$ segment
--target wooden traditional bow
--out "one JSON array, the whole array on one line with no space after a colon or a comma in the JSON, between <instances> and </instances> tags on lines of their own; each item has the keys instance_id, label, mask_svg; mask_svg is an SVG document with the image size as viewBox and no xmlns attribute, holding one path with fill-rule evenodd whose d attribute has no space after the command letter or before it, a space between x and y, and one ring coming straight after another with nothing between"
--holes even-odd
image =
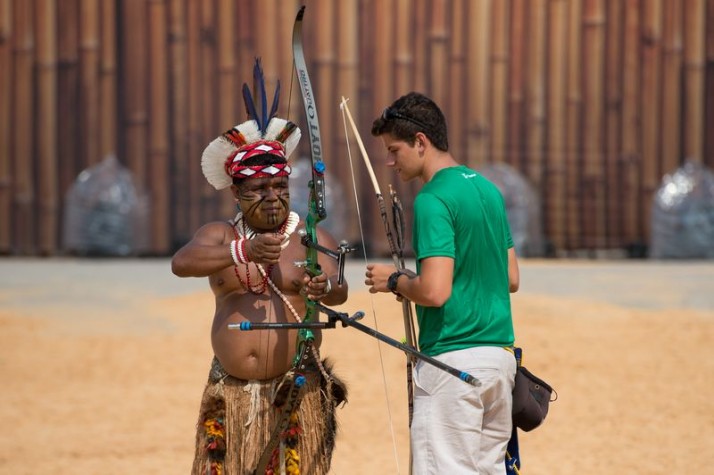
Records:
<instances>
[{"instance_id":1,"label":"wooden traditional bow","mask_svg":"<svg viewBox=\"0 0 714 475\"><path fill-rule=\"evenodd\" d=\"M392 211L395 230L398 234L396 243L390 226L387 214L385 202L371 163L360 134L357 128L347 104L347 100L343 97L340 105L346 116L353 132L372 183L375 193L389 246L392 259L396 268L401 270L405 268L405 264L403 254L401 219L401 204L395 192L390 188L390 196L393 206ZM411 303L408 299L402 298L402 305L407 344L415 348L417 347Z\"/></svg>"},{"instance_id":2,"label":"wooden traditional bow","mask_svg":"<svg viewBox=\"0 0 714 475\"><path fill-rule=\"evenodd\" d=\"M372 183L375 193L394 265L398 269L405 269L403 254L403 225L401 204L396 194L390 186L390 196L392 203L392 213L395 231L398 235L396 243L387 216L385 201L371 163L360 134L347 104L347 101L343 95L340 106L350 125ZM406 344L410 347L418 350L411 302L402 297L401 301ZM410 428L413 418L413 384L412 377L414 357L407 353L406 368L406 377L408 404L408 423ZM411 474L411 453L409 472Z\"/></svg>"}]
</instances>

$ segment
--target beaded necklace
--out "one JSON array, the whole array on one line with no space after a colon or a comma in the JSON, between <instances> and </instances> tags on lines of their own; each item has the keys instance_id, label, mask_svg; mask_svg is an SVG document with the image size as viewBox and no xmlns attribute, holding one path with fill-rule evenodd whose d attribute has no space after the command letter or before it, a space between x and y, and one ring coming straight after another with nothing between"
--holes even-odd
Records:
<instances>
[{"instance_id":1,"label":"beaded necklace","mask_svg":"<svg viewBox=\"0 0 714 475\"><path fill-rule=\"evenodd\" d=\"M263 276L265 280L270 286L274 292L279 297L289 310L290 312L298 323L303 322L295 308L284 294L280 291L275 283L269 277L265 269L259 264L257 266L259 271ZM333 385L333 379L326 369L323 364L318 350L315 346L311 346L311 352L315 362L328 384L328 394L331 393L332 383Z\"/></svg>"},{"instance_id":2,"label":"beaded necklace","mask_svg":"<svg viewBox=\"0 0 714 475\"><path fill-rule=\"evenodd\" d=\"M274 266L270 265L267 270L260 264L255 264L262 278L259 287L253 288L250 282L249 263L245 263L247 282L243 281L238 271L238 266L234 264L234 269L237 277L243 286L251 292L257 295L264 293L268 285L286 306L294 318L298 322L302 322L298 312L289 300L279 289L269 276ZM245 221L241 212L239 212L234 219L233 229L236 240L242 238L251 239L257 235L257 231L251 228ZM299 221L299 215L292 210L279 230L279 234L285 235L280 248L285 249L288 245L290 236L295 230ZM319 351L315 346L311 346L311 350L315 363L328 384L328 392L331 392L331 387L333 383L333 379L324 366L320 357Z\"/></svg>"},{"instance_id":3,"label":"beaded necklace","mask_svg":"<svg viewBox=\"0 0 714 475\"><path fill-rule=\"evenodd\" d=\"M266 270L259 264L255 264L262 276L260 281L255 286L251 281L250 263L246 261L245 265L246 281L243 280L239 272L237 263L234 266L234 271L236 276L245 289L256 295L262 294L266 291L272 270L274 266L271 263ZM248 225L241 212L239 212L234 219L233 230L236 241L242 238L251 240L259 233ZM290 236L295 230L299 221L299 217L296 212L291 211L286 219L279 228L278 233L284 237L280 248L285 249L288 245Z\"/></svg>"}]
</instances>

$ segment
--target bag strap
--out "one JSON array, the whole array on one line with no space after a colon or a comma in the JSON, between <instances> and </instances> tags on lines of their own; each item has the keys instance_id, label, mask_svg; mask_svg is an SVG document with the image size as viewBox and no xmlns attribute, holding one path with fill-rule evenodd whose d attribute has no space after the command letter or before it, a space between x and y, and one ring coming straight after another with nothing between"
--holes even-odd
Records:
<instances>
[{"instance_id":1,"label":"bag strap","mask_svg":"<svg viewBox=\"0 0 714 475\"><path fill-rule=\"evenodd\" d=\"M551 397L550 402L553 402L558 399L558 393L547 383L541 379L530 373L527 369L522 366L522 356L523 352L522 348L513 346L512 350L517 362L517 368L526 373L529 378L534 381L546 388L551 393Z\"/></svg>"},{"instance_id":2,"label":"bag strap","mask_svg":"<svg viewBox=\"0 0 714 475\"><path fill-rule=\"evenodd\" d=\"M518 347L513 347L513 353L515 357L517 365L517 367L521 367L522 365L522 348Z\"/></svg>"}]
</instances>

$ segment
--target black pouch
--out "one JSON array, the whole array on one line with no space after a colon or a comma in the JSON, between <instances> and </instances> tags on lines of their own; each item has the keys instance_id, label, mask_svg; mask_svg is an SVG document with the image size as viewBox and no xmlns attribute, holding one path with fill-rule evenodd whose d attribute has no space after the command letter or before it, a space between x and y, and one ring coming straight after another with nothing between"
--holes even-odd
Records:
<instances>
[{"instance_id":1,"label":"black pouch","mask_svg":"<svg viewBox=\"0 0 714 475\"><path fill-rule=\"evenodd\" d=\"M513 392L513 405L512 416L514 426L524 431L530 431L541 425L546 417L549 409L549 403L557 399L557 394L550 385L533 374L520 364L521 358L521 348L516 348L516 357L518 364L515 380L515 384ZM552 394L555 394L555 398L551 400Z\"/></svg>"}]
</instances>

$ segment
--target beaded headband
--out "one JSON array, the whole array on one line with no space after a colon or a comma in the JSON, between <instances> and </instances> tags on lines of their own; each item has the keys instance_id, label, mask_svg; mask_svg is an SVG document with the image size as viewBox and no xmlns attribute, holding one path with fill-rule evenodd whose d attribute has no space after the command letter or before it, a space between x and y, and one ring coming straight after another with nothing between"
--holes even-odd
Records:
<instances>
[{"instance_id":1,"label":"beaded headband","mask_svg":"<svg viewBox=\"0 0 714 475\"><path fill-rule=\"evenodd\" d=\"M241 147L225 161L225 165L226 173L233 178L260 178L276 176L288 176L291 172L291 167L287 164L284 145L278 141L261 140ZM286 162L267 165L258 165L250 166L242 165L243 161L247 160L252 157L261 155L272 155Z\"/></svg>"},{"instance_id":2,"label":"beaded headband","mask_svg":"<svg viewBox=\"0 0 714 475\"><path fill-rule=\"evenodd\" d=\"M218 190L229 187L233 182L233 178L260 178L278 176L289 176L291 168L287 161L297 146L301 136L300 129L294 123L274 116L278 107L280 83L277 84L270 113L268 113L264 78L260 62L257 57L254 68L254 81L260 94L262 115L259 115L248 85L244 83L242 91L249 120L232 128L211 142L203 152L201 162L203 174L209 183ZM278 162L271 165L247 166L243 164L246 159L259 155L271 155L278 158Z\"/></svg>"}]
</instances>

